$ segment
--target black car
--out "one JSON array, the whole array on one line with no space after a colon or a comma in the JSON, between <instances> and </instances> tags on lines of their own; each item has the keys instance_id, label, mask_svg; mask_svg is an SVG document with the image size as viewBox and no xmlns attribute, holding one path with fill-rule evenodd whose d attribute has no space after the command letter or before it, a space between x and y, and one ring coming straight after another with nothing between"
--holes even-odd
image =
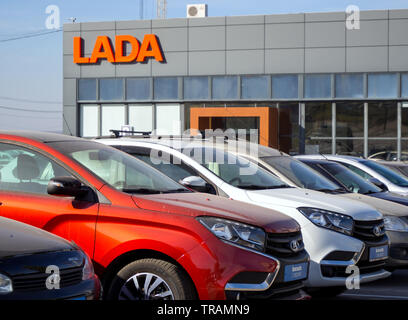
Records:
<instances>
[{"instance_id":1,"label":"black car","mask_svg":"<svg viewBox=\"0 0 408 320\"><path fill-rule=\"evenodd\" d=\"M0 217L0 300L48 300L53 299L91 300L100 298L101 288L99 280L95 274L90 260L84 252L74 244L40 229L12 220Z\"/></svg>"}]
</instances>

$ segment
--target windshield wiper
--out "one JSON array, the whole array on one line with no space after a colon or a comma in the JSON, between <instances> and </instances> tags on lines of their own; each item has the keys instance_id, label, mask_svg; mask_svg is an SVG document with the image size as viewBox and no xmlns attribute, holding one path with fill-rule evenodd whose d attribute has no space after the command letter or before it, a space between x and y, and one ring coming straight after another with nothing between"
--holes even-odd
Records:
<instances>
[{"instance_id":1,"label":"windshield wiper","mask_svg":"<svg viewBox=\"0 0 408 320\"><path fill-rule=\"evenodd\" d=\"M131 193L144 194L159 194L163 192L159 190L157 190L146 188L141 188L127 189L126 188L122 189L123 192L133 194Z\"/></svg>"},{"instance_id":2,"label":"windshield wiper","mask_svg":"<svg viewBox=\"0 0 408 320\"><path fill-rule=\"evenodd\" d=\"M179 193L188 192L192 192L192 191L185 188L180 188L176 189L171 189L163 191L160 192L162 193Z\"/></svg>"},{"instance_id":3,"label":"windshield wiper","mask_svg":"<svg viewBox=\"0 0 408 320\"><path fill-rule=\"evenodd\" d=\"M335 194L340 193L346 193L350 192L343 188L331 189L323 188L321 189L315 189L315 191L323 192L327 193L331 193Z\"/></svg>"},{"instance_id":4,"label":"windshield wiper","mask_svg":"<svg viewBox=\"0 0 408 320\"><path fill-rule=\"evenodd\" d=\"M187 192L191 192L190 190L183 188L174 189L162 190L158 190L146 188L131 188L127 189L126 188L122 189L123 192L133 194L131 193L144 194L157 194L176 193Z\"/></svg>"},{"instance_id":5,"label":"windshield wiper","mask_svg":"<svg viewBox=\"0 0 408 320\"><path fill-rule=\"evenodd\" d=\"M284 185L286 184L274 186L269 186L253 185L249 184L247 185L237 185L236 187L241 189L256 190L276 189L285 188L292 188L288 185Z\"/></svg>"},{"instance_id":6,"label":"windshield wiper","mask_svg":"<svg viewBox=\"0 0 408 320\"><path fill-rule=\"evenodd\" d=\"M378 193L383 191L376 192L378 191L367 190L369 191L365 191L367 192L363 193L365 195Z\"/></svg>"}]
</instances>

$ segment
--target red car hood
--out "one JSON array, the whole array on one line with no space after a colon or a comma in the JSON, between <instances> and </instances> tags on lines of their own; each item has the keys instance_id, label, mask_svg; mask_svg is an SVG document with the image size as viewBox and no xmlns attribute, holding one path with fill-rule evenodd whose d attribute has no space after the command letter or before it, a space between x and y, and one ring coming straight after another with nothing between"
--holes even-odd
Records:
<instances>
[{"instance_id":1,"label":"red car hood","mask_svg":"<svg viewBox=\"0 0 408 320\"><path fill-rule=\"evenodd\" d=\"M260 227L262 227L265 231L273 233L282 233L295 232L300 230L298 223L293 219L277 211L229 199L211 195L199 193L171 193L173 194L139 195L132 196L137 206L143 209L163 212L175 214L188 215L193 217L202 216L213 216L221 218L233 220Z\"/></svg>"}]
</instances>

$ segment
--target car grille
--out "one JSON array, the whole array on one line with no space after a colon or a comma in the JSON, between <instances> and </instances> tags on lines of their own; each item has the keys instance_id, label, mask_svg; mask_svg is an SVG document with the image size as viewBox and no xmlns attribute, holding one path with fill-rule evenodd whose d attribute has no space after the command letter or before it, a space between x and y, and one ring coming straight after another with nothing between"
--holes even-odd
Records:
<instances>
[{"instance_id":1,"label":"car grille","mask_svg":"<svg viewBox=\"0 0 408 320\"><path fill-rule=\"evenodd\" d=\"M292 257L296 256L304 250L304 245L302 237L300 230L299 232L285 233L268 233L267 235L265 253L273 256L280 257ZM295 241L297 245L297 249L292 248L291 246Z\"/></svg>"},{"instance_id":2,"label":"car grille","mask_svg":"<svg viewBox=\"0 0 408 320\"><path fill-rule=\"evenodd\" d=\"M18 292L27 291L39 291L46 290L46 279L52 274L40 273L33 274L14 276L12 279L13 287L14 291ZM82 267L78 267L62 270L60 272L60 288L68 287L80 283L82 280Z\"/></svg>"},{"instance_id":3,"label":"car grille","mask_svg":"<svg viewBox=\"0 0 408 320\"><path fill-rule=\"evenodd\" d=\"M360 221L356 220L354 224L354 229L353 233L354 237L364 241L378 242L383 240L385 235L385 228L384 221L382 218L381 220L367 221Z\"/></svg>"}]
</instances>

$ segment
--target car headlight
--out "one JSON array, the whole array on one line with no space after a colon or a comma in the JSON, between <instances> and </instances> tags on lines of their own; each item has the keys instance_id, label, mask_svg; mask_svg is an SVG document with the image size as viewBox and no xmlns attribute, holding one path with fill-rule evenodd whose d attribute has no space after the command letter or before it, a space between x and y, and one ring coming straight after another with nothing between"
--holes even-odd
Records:
<instances>
[{"instance_id":1,"label":"car headlight","mask_svg":"<svg viewBox=\"0 0 408 320\"><path fill-rule=\"evenodd\" d=\"M94 270L93 265L90 258L86 255L85 256L85 260L83 269L83 273L82 280L86 280L91 279L94 275Z\"/></svg>"},{"instance_id":2,"label":"car headlight","mask_svg":"<svg viewBox=\"0 0 408 320\"><path fill-rule=\"evenodd\" d=\"M217 237L222 240L246 247L259 251L264 251L266 235L264 231L260 228L255 227L241 223L236 222L219 218L211 217L198 217L197 220L201 223Z\"/></svg>"},{"instance_id":3,"label":"car headlight","mask_svg":"<svg viewBox=\"0 0 408 320\"><path fill-rule=\"evenodd\" d=\"M12 282L10 278L3 274L0 274L0 294L7 294L13 292Z\"/></svg>"},{"instance_id":4,"label":"car headlight","mask_svg":"<svg viewBox=\"0 0 408 320\"><path fill-rule=\"evenodd\" d=\"M301 207L297 209L311 221L315 224L319 226L349 235L351 235L353 231L354 222L352 218L346 215L341 214L329 211L316 208L309 208Z\"/></svg>"},{"instance_id":5,"label":"car headlight","mask_svg":"<svg viewBox=\"0 0 408 320\"><path fill-rule=\"evenodd\" d=\"M388 231L393 231L408 232L408 224L402 219L398 217L394 216L384 216L384 220L385 230Z\"/></svg>"}]
</instances>

